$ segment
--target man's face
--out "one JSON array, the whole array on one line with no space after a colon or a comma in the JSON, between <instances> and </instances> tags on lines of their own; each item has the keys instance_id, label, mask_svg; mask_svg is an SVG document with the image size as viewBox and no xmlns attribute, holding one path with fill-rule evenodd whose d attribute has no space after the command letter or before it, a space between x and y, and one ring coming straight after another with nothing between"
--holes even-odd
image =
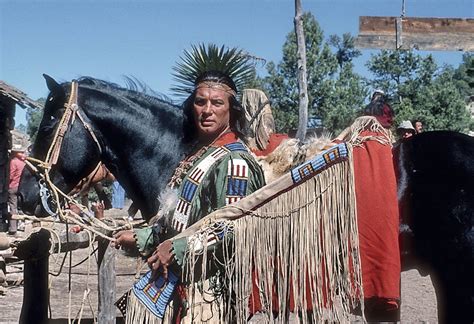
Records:
<instances>
[{"instance_id":1,"label":"man's face","mask_svg":"<svg viewBox=\"0 0 474 324\"><path fill-rule=\"evenodd\" d=\"M416 133L421 133L423 130L423 126L422 122L419 122L419 121L415 123L415 127Z\"/></svg>"},{"instance_id":2,"label":"man's face","mask_svg":"<svg viewBox=\"0 0 474 324\"><path fill-rule=\"evenodd\" d=\"M229 127L230 119L230 94L222 90L213 88L203 88L197 88L195 99L194 98L193 110L195 121L200 139L205 140L213 140Z\"/></svg>"},{"instance_id":3,"label":"man's face","mask_svg":"<svg viewBox=\"0 0 474 324\"><path fill-rule=\"evenodd\" d=\"M380 116L376 116L376 118L379 122L384 128L389 128L392 126L393 122L393 112L391 108L387 105L385 104L383 107L382 115Z\"/></svg>"},{"instance_id":4,"label":"man's face","mask_svg":"<svg viewBox=\"0 0 474 324\"><path fill-rule=\"evenodd\" d=\"M16 152L14 156L19 159L24 160L26 158L26 154L23 152Z\"/></svg>"}]
</instances>

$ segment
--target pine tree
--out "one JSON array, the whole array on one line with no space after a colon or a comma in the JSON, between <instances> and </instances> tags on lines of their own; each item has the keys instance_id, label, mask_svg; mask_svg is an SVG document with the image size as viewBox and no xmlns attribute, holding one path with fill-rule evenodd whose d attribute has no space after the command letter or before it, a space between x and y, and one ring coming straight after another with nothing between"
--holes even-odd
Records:
<instances>
[{"instance_id":1,"label":"pine tree","mask_svg":"<svg viewBox=\"0 0 474 324\"><path fill-rule=\"evenodd\" d=\"M466 104L455 76L453 68L449 66L438 67L432 56L428 55L424 57L411 51L392 51L384 50L373 56L367 65L375 77L371 82L372 87L383 89L392 100L392 105L396 114L396 125L403 120L410 120L417 119L423 121L425 130L439 130L443 129L459 131L466 131L469 127L469 115L466 109Z\"/></svg>"},{"instance_id":2,"label":"pine tree","mask_svg":"<svg viewBox=\"0 0 474 324\"><path fill-rule=\"evenodd\" d=\"M303 15L307 60L309 103L309 117L310 121L318 120L328 130L335 134L348 126L353 119L357 110L362 106L366 94L366 90L363 85L362 78L354 73L351 60L361 54L354 47L354 39L347 33L341 38L332 35L329 42L325 42L323 32L312 14L306 13ZM277 127L277 131L286 133L297 128L298 118L297 56L296 36L294 32L290 32L283 47L283 60L277 64L271 62L267 64L268 76L264 79L265 89L271 100ZM336 49L333 53L331 46Z\"/></svg>"},{"instance_id":3,"label":"pine tree","mask_svg":"<svg viewBox=\"0 0 474 324\"><path fill-rule=\"evenodd\" d=\"M34 143L39 126L42 119L43 114L43 110L28 108L27 111L27 117L26 115L27 122L26 131L30 138L31 143ZM45 98L41 98L37 100L37 102L44 106L44 104L46 100Z\"/></svg>"}]
</instances>

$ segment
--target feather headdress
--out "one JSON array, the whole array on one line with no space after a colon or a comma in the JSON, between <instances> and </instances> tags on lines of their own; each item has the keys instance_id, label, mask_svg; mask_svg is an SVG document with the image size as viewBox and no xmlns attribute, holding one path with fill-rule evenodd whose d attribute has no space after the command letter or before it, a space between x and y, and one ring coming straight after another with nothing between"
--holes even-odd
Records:
<instances>
[{"instance_id":1,"label":"feather headdress","mask_svg":"<svg viewBox=\"0 0 474 324\"><path fill-rule=\"evenodd\" d=\"M203 82L210 86L227 86L232 93L234 94L245 85L253 75L254 67L248 54L237 48L227 48L224 46L219 47L215 44L192 45L191 51L185 50L184 54L181 59L173 69L174 71L173 75L178 84L172 87L172 91L184 96L188 96ZM228 78L229 80L212 81L206 80L206 73L216 72Z\"/></svg>"}]
</instances>

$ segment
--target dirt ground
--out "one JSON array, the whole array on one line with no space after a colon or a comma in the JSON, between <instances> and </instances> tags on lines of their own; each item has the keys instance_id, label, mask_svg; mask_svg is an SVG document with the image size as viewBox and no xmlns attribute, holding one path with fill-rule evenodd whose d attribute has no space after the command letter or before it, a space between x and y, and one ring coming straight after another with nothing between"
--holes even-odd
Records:
<instances>
[{"instance_id":1,"label":"dirt ground","mask_svg":"<svg viewBox=\"0 0 474 324\"><path fill-rule=\"evenodd\" d=\"M97 314L97 269L96 258L91 258L90 264L86 261L79 265L75 266L86 258L92 250L83 249L72 252L72 262L71 277L69 277L69 257L66 261L59 276L50 276L50 319L67 319L69 315L74 319L81 310L83 310L82 318L90 318ZM421 277L415 269L402 273L401 281L402 287L402 300L401 323L437 323L436 298L430 277ZM22 278L23 274L23 262L7 262L7 277L8 285L0 296L0 323L18 323L21 310L23 294ZM125 255L120 251L116 251L116 295L118 299L134 282L135 275L141 264L137 259ZM58 274L65 253L62 253L50 258L50 273ZM106 211L116 217L122 216L125 212L118 210ZM86 291L90 291L88 296L84 298ZM116 315L120 315L118 309Z\"/></svg>"}]
</instances>

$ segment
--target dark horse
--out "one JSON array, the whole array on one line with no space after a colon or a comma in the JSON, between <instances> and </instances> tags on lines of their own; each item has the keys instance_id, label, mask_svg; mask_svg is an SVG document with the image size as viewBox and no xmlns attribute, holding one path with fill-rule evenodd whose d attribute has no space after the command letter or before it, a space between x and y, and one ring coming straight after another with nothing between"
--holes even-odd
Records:
<instances>
[{"instance_id":1,"label":"dark horse","mask_svg":"<svg viewBox=\"0 0 474 324\"><path fill-rule=\"evenodd\" d=\"M92 171L100 159L123 186L130 197L139 208L143 216L147 220L157 213L159 205L157 198L159 193L165 186L172 172L184 155L186 147L182 140L183 114L181 108L164 100L136 91L122 88L116 85L92 78L85 77L78 80L78 105L80 113L97 138L99 146L93 139L89 132L78 118L69 126L65 134L57 164L52 168L51 179L63 192L67 193ZM32 156L37 159L44 160L53 139L54 133L64 112L64 105L71 91L71 83L59 84L49 76L44 75L50 92L45 104L43 116L33 148ZM27 167L22 175L19 193L21 208L25 213L45 216L45 210L40 207L38 180Z\"/></svg>"},{"instance_id":2,"label":"dark horse","mask_svg":"<svg viewBox=\"0 0 474 324\"><path fill-rule=\"evenodd\" d=\"M474 155L474 138L463 134L446 131L422 133L401 144L397 155L399 178L399 197L403 224L409 227L411 238L409 246L404 247L415 258L414 262L405 262L403 256L407 254L402 252L402 264L407 271L409 267L417 268L422 274L430 274L435 288L438 304L438 317L441 323L474 323ZM402 246L408 242L402 239Z\"/></svg>"},{"instance_id":3,"label":"dark horse","mask_svg":"<svg viewBox=\"0 0 474 324\"><path fill-rule=\"evenodd\" d=\"M474 210L474 139L455 132L431 132L418 135L411 140L401 144L398 157L400 180L399 190L402 209L402 222L409 226L413 240L409 254L416 257L412 266L432 275L438 299L440 322L473 322L474 276L474 234L472 229ZM91 78L82 78L79 83L79 108L84 114L98 138L102 149L101 153L91 136L77 120L66 133L58 164L54 168L54 179L66 192L94 168L100 158L124 186L127 192L139 206L144 216L148 219L155 214L158 208L157 197L187 148L181 140L183 118L181 110L164 101ZM48 98L33 153L36 158L44 158L51 141L53 132L62 116L70 89L70 83L60 85L50 78L45 77L51 93ZM39 203L37 179L29 172L24 170L19 191L22 197L22 207L26 212L33 213ZM405 270L409 267L405 261Z\"/></svg>"}]
</instances>

